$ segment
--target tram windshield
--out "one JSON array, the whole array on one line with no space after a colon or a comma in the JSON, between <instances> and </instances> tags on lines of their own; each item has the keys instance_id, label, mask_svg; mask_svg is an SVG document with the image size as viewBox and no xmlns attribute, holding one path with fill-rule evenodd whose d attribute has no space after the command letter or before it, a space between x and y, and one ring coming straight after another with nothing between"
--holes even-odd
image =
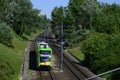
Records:
<instances>
[{"instance_id":1,"label":"tram windshield","mask_svg":"<svg viewBox=\"0 0 120 80\"><path fill-rule=\"evenodd\" d=\"M41 54L45 55L50 54L50 51L40 51L40 55Z\"/></svg>"},{"instance_id":2,"label":"tram windshield","mask_svg":"<svg viewBox=\"0 0 120 80\"><path fill-rule=\"evenodd\" d=\"M50 61L50 57L51 57L50 51L40 51L40 60L41 62L45 62Z\"/></svg>"},{"instance_id":3,"label":"tram windshield","mask_svg":"<svg viewBox=\"0 0 120 80\"><path fill-rule=\"evenodd\" d=\"M40 61L42 62L46 62L50 61L50 57L40 57Z\"/></svg>"}]
</instances>

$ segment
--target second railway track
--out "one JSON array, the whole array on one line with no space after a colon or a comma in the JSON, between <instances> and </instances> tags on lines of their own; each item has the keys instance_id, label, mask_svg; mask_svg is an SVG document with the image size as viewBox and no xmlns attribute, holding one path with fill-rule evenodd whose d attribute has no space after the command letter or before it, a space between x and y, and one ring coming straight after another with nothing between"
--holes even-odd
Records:
<instances>
[{"instance_id":1,"label":"second railway track","mask_svg":"<svg viewBox=\"0 0 120 80\"><path fill-rule=\"evenodd\" d=\"M87 68L86 70L81 67L83 66L78 65L78 62L77 62L73 59L67 54L64 52L63 53L63 72L59 72L59 68L60 62L59 63L60 57L60 47L56 45L56 44L55 40L50 40L49 43L53 50L53 54L55 58L54 57L55 61L53 61L54 65L52 67L51 71L41 71L43 70L37 71L38 79L39 80L84 80L89 77L91 76L91 74L89 70ZM57 66L57 71L58 69L57 73L54 71ZM102 80L100 79L93 79L96 80ZM42 36L37 36L40 37Z\"/></svg>"},{"instance_id":2,"label":"second railway track","mask_svg":"<svg viewBox=\"0 0 120 80\"><path fill-rule=\"evenodd\" d=\"M66 66L70 71L76 78L78 80L83 80L88 77L80 71L80 69L75 66L73 62L71 62L64 54L63 56L63 60L64 58L63 62L63 66ZM55 46L53 48L53 52L56 53L57 57L60 58L60 54L59 56L60 50L59 49L55 44L51 43L50 42L51 46Z\"/></svg>"}]
</instances>

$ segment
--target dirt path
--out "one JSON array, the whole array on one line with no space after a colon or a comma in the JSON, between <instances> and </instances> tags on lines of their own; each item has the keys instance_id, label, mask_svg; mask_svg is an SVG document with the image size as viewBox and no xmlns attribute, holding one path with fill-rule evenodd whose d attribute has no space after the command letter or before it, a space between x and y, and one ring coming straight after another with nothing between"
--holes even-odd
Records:
<instances>
[{"instance_id":1,"label":"dirt path","mask_svg":"<svg viewBox=\"0 0 120 80\"><path fill-rule=\"evenodd\" d=\"M33 42L29 42L28 45L25 50L23 62L21 73L21 77L20 80L35 80L36 79L37 80L37 77L35 67L35 53L34 46Z\"/></svg>"}]
</instances>

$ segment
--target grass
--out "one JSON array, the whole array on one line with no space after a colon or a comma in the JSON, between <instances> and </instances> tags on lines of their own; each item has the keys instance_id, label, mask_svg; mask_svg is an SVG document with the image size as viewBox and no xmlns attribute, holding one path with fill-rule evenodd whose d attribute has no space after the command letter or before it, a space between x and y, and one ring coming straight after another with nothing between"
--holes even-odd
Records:
<instances>
[{"instance_id":1,"label":"grass","mask_svg":"<svg viewBox=\"0 0 120 80\"><path fill-rule=\"evenodd\" d=\"M80 47L81 49L80 44L78 44L73 47L67 50L71 53L71 54L79 60L82 61L84 60L84 55L81 50Z\"/></svg>"},{"instance_id":2,"label":"grass","mask_svg":"<svg viewBox=\"0 0 120 80\"><path fill-rule=\"evenodd\" d=\"M2 58L4 62L5 61L7 64L8 62L11 66L11 68L12 68L14 73L12 75L12 79L13 77L15 78L11 80L17 80L18 78L19 73L20 71L22 60L23 55L25 46L26 46L26 42L24 40L20 40L16 37L14 35L13 44L14 48L11 48L1 44L0 47L0 58ZM11 75L9 73L5 72L6 75ZM2 66L6 66L8 65L4 65Z\"/></svg>"},{"instance_id":3,"label":"grass","mask_svg":"<svg viewBox=\"0 0 120 80\"><path fill-rule=\"evenodd\" d=\"M6 45L0 44L0 63L1 61L0 66L0 75L3 75L1 76L0 77L0 79L3 80L19 80L19 76L22 62L24 51L25 48L28 42L28 41L25 40L15 34L14 33L13 41L12 45L13 43L13 48L5 46ZM33 33L29 36L26 37L30 39L31 39L38 34L39 34L43 31L37 31L37 33Z\"/></svg>"},{"instance_id":4,"label":"grass","mask_svg":"<svg viewBox=\"0 0 120 80\"><path fill-rule=\"evenodd\" d=\"M29 40L33 38L38 35L38 34L43 32L43 30L37 30L36 33L33 33L28 36L29 35L25 35L25 37L29 39Z\"/></svg>"},{"instance_id":5,"label":"grass","mask_svg":"<svg viewBox=\"0 0 120 80\"><path fill-rule=\"evenodd\" d=\"M81 42L77 44L72 45L72 48L68 49L68 50L70 53L71 54L80 61L83 61L85 58L84 52L83 54L81 50L81 45L83 42L84 41ZM90 30L86 30L85 34L90 34Z\"/></svg>"}]
</instances>

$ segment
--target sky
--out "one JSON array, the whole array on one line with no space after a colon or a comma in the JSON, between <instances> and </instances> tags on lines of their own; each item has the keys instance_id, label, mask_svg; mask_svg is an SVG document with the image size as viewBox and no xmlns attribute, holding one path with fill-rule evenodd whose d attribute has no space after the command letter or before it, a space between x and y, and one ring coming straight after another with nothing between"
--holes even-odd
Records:
<instances>
[{"instance_id":1,"label":"sky","mask_svg":"<svg viewBox=\"0 0 120 80\"><path fill-rule=\"evenodd\" d=\"M64 7L68 5L69 0L31 0L32 3L34 8L40 9L42 12L42 13L46 14L47 18L50 18L52 10L55 8L53 7L59 6L57 7L62 6Z\"/></svg>"},{"instance_id":2,"label":"sky","mask_svg":"<svg viewBox=\"0 0 120 80\"><path fill-rule=\"evenodd\" d=\"M41 10L42 13L46 14L47 18L51 19L49 18L51 18L51 13L54 8L54 7L58 6L57 7L61 6L66 7L68 4L69 0L29 0L32 2L33 6L33 8L37 8L37 9ZM116 2L114 3L120 4L120 0L97 0L100 2L109 3L110 4Z\"/></svg>"}]
</instances>

